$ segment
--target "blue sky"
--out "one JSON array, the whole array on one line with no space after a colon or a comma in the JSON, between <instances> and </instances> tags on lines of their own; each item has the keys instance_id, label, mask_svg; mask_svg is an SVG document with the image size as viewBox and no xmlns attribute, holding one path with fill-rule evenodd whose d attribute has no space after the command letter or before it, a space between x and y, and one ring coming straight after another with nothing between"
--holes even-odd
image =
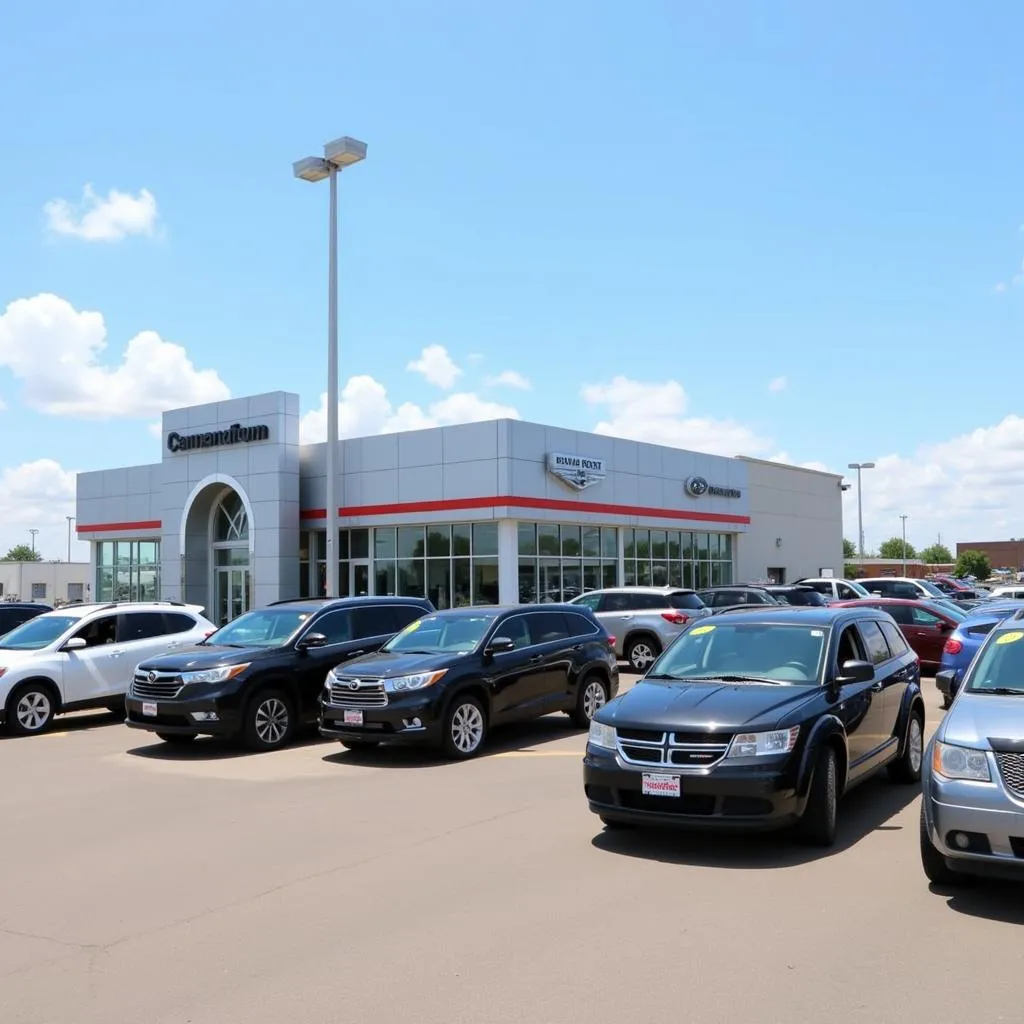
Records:
<instances>
[{"instance_id":1,"label":"blue sky","mask_svg":"<svg viewBox=\"0 0 1024 1024\"><path fill-rule=\"evenodd\" d=\"M899 512L909 512L908 537L922 543L1017 535L1024 460L1016 388L993 369L1019 365L1024 208L1021 184L1024 8L1012 3L866 3L845 11L815 3L389 2L287 8L285 4L205 5L181 3L16 6L0 41L0 85L8 98L0 179L0 308L47 293L103 316L107 346L93 361L114 370L129 340L145 330L184 347L196 369L212 369L234 395L283 388L301 393L304 411L315 410L324 386L327 190L293 180L290 163L344 133L367 141L368 160L342 177L342 373L379 381L393 409L411 401L425 411L454 392L511 407L525 418L727 451L733 442L755 454L842 469L852 459L880 461L865 497L869 545L899 531ZM49 474L10 475L43 458L69 471L156 460L160 445L147 428L160 412L97 419L94 409L54 414L46 391L76 386L52 375L57 355L12 372L11 348L31 336L8 320L7 344L0 326L0 417L8 495L30 488L16 504L0 505L0 547L18 542L33 519L62 536L66 481L40 496ZM150 192L158 211L153 233L93 241L47 231L47 202L80 203L87 183L97 194ZM463 373L445 389L405 369L426 346L441 345ZM484 383L504 369L526 376L530 390Z\"/></svg>"}]
</instances>

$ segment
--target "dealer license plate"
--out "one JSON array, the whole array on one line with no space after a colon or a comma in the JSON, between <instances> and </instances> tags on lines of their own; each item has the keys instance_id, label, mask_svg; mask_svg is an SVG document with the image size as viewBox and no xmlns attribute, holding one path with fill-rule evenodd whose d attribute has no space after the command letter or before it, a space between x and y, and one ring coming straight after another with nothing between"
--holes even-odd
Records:
<instances>
[{"instance_id":1,"label":"dealer license plate","mask_svg":"<svg viewBox=\"0 0 1024 1024\"><path fill-rule=\"evenodd\" d=\"M154 702L144 702L142 705L142 712L144 716L154 717L158 715L158 705Z\"/></svg>"},{"instance_id":2,"label":"dealer license plate","mask_svg":"<svg viewBox=\"0 0 1024 1024\"><path fill-rule=\"evenodd\" d=\"M358 725L360 726L364 724L364 713L360 710L345 710L344 713L343 720L345 725Z\"/></svg>"},{"instance_id":3,"label":"dealer license plate","mask_svg":"<svg viewBox=\"0 0 1024 1024\"><path fill-rule=\"evenodd\" d=\"M646 796L669 797L681 797L681 781L679 775L644 773L642 779L642 794Z\"/></svg>"}]
</instances>

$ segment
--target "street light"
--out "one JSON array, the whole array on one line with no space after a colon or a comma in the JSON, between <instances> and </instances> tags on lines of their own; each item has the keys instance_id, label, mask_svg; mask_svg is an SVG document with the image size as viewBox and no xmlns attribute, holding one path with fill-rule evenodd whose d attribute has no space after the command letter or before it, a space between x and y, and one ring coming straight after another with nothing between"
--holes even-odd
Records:
<instances>
[{"instance_id":1,"label":"street light","mask_svg":"<svg viewBox=\"0 0 1024 1024\"><path fill-rule=\"evenodd\" d=\"M32 538L31 543L31 549L34 556L36 549L36 543L35 538L39 531L38 529L29 529L28 531L31 535Z\"/></svg>"},{"instance_id":2,"label":"street light","mask_svg":"<svg viewBox=\"0 0 1024 1024\"><path fill-rule=\"evenodd\" d=\"M902 542L903 576L906 577L907 571L907 560L906 537L906 521L909 515L901 513L900 518L902 522Z\"/></svg>"},{"instance_id":3,"label":"street light","mask_svg":"<svg viewBox=\"0 0 1024 1024\"><path fill-rule=\"evenodd\" d=\"M75 521L76 516L66 516L68 530L67 535L67 560L69 564L71 561L72 533L72 528L71 524Z\"/></svg>"},{"instance_id":4,"label":"street light","mask_svg":"<svg viewBox=\"0 0 1024 1024\"><path fill-rule=\"evenodd\" d=\"M865 556L862 503L862 485L861 474L862 470L873 469L876 465L872 462L866 462L862 463L852 463L848 464L848 468L856 470L857 476L858 500L858 521L859 555L862 560Z\"/></svg>"},{"instance_id":5,"label":"street light","mask_svg":"<svg viewBox=\"0 0 1024 1024\"><path fill-rule=\"evenodd\" d=\"M324 145L324 157L308 157L292 164L295 178L314 183L328 179L330 186L329 212L328 354L326 481L326 597L339 597L337 543L339 529L338 502L336 492L336 461L338 442L338 409L339 395L337 313L338 283L337 256L337 175L339 171L366 158L367 144L346 136Z\"/></svg>"}]
</instances>

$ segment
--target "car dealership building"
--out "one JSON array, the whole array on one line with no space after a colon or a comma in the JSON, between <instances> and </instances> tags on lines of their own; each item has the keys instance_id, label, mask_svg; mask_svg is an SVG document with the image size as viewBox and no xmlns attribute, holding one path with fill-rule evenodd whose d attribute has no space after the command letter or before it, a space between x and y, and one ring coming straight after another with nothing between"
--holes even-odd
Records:
<instances>
[{"instance_id":1,"label":"car dealership building","mask_svg":"<svg viewBox=\"0 0 1024 1024\"><path fill-rule=\"evenodd\" d=\"M597 586L643 584L690 586L843 574L840 476L743 457L729 458L515 420L499 420L342 440L336 493L340 496L339 577L342 594L427 595L437 606L567 600ZM274 600L324 593L326 444L299 444L299 396L276 392L165 412L160 462L78 474L76 532L91 544L90 600L181 600L202 605L218 624Z\"/></svg>"}]
</instances>

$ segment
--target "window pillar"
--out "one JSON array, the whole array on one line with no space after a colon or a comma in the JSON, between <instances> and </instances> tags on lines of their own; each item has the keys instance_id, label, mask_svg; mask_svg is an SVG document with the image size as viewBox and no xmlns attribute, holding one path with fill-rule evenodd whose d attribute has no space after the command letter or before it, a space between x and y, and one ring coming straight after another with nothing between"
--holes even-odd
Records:
<instances>
[{"instance_id":1,"label":"window pillar","mask_svg":"<svg viewBox=\"0 0 1024 1024\"><path fill-rule=\"evenodd\" d=\"M520 603L518 575L518 546L517 521L512 519L500 519L498 523L498 598L500 605L515 605Z\"/></svg>"}]
</instances>

